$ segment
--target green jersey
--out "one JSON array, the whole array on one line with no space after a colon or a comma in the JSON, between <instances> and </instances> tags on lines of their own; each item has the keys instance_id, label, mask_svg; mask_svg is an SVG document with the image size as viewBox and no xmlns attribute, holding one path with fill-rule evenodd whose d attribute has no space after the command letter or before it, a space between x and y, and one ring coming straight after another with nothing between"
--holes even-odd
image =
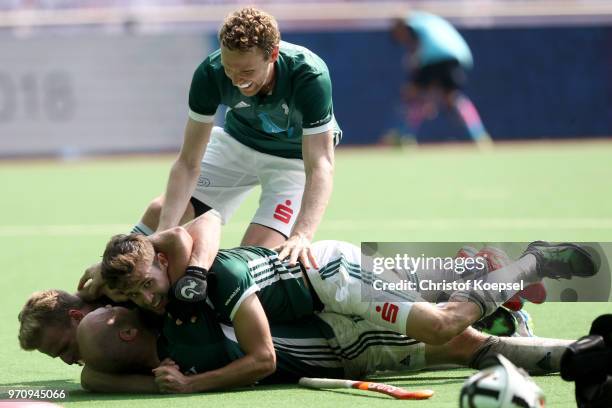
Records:
<instances>
[{"instance_id":1,"label":"green jersey","mask_svg":"<svg viewBox=\"0 0 612 408\"><path fill-rule=\"evenodd\" d=\"M292 322L314 313L313 299L305 283L302 270L300 264L290 267L279 260L276 252L262 247L240 247L232 249L219 251L210 270L214 275L209 278L208 295L207 300L218 314L220 319L226 321L232 321L240 305L250 294L257 293L268 319L272 323Z\"/></svg>"},{"instance_id":2,"label":"green jersey","mask_svg":"<svg viewBox=\"0 0 612 408\"><path fill-rule=\"evenodd\" d=\"M171 301L163 323L162 334L158 340L157 349L160 360L168 357L175 361L185 373L200 373L220 368L241 357L243 353L237 345L226 338L216 319L215 313L204 303L189 307L189 315L182 315L180 319L173 315L173 305Z\"/></svg>"},{"instance_id":3,"label":"green jersey","mask_svg":"<svg viewBox=\"0 0 612 408\"><path fill-rule=\"evenodd\" d=\"M184 321L176 319L170 313L166 314L161 337L158 342L158 353L160 360L170 358L176 362L185 374L196 374L220 368L245 355L238 345L232 326L219 324L212 310L204 302L191 309L191 316ZM296 382L302 376L335 378L344 376L343 364L338 352L333 331L329 325L315 315L292 324L272 324L271 330L277 361L277 371L261 382L266 383Z\"/></svg>"},{"instance_id":4,"label":"green jersey","mask_svg":"<svg viewBox=\"0 0 612 408\"><path fill-rule=\"evenodd\" d=\"M220 50L215 51L204 60L194 73L189 94L189 112L190 118L197 121L211 123L219 105L228 106L224 128L226 132L243 144L264 153L287 158L302 158L301 137L333 130L337 140L341 137L341 132L334 118L333 111L331 82L328 69L323 60L306 48L285 42L281 42L279 48L279 56L274 65L275 73L275 83L273 91L267 95L244 96L225 74L221 61Z\"/></svg>"}]
</instances>

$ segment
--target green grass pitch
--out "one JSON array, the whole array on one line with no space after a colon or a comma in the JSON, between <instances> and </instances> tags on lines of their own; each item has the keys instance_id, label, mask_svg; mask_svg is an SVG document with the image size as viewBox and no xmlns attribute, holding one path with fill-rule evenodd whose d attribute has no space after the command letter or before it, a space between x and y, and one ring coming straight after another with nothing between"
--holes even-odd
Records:
<instances>
[{"instance_id":1,"label":"green grass pitch","mask_svg":"<svg viewBox=\"0 0 612 408\"><path fill-rule=\"evenodd\" d=\"M409 388L432 388L437 394L429 401L396 401L381 395L348 390L326 391L305 390L292 386L260 387L232 392L185 396L117 395L96 395L83 392L78 385L79 369L34 352L20 351L17 341L17 314L26 298L34 290L57 287L72 290L85 267L99 259L106 240L114 233L126 232L137 220L148 201L163 191L172 156L149 158L136 157L65 163L43 162L0 162L1 209L0 216L1 286L3 290L0 313L3 325L0 335L0 387L24 386L69 389L70 398L60 403L66 406L159 407L225 406L229 407L314 406L319 408L344 406L361 407L398 406L457 407L460 386L472 370L436 371L405 375L381 375L387 382ZM502 145L488 154L468 149L377 150L373 149L338 151L334 195L316 238L348 240L357 244L361 241L467 241L486 242L546 240L609 241L612 234L612 190L608 187L612 176L612 143L595 143ZM602 313L612 311L611 303L551 304L528 307L534 318L538 335L575 338L586 333L592 319ZM535 379L545 392L550 407L573 407L573 387L555 375ZM224 229L223 246L236 246L257 203L257 194L253 194Z\"/></svg>"}]
</instances>

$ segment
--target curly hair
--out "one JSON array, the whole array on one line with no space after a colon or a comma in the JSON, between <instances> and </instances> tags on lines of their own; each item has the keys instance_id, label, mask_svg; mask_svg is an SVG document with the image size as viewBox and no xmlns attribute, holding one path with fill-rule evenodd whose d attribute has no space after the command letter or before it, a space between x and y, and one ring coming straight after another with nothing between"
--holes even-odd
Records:
<instances>
[{"instance_id":1,"label":"curly hair","mask_svg":"<svg viewBox=\"0 0 612 408\"><path fill-rule=\"evenodd\" d=\"M136 266L140 264L150 264L154 261L155 252L152 243L143 235L134 233L129 235L121 234L113 236L108 243L104 252L101 267L101 273L104 281L110 289L126 289L131 283L131 279Z\"/></svg>"},{"instance_id":2,"label":"curly hair","mask_svg":"<svg viewBox=\"0 0 612 408\"><path fill-rule=\"evenodd\" d=\"M46 290L42 291L34 292L29 298L19 314L18 319L20 323L18 338L22 349L27 350L33 350L39 348L44 328L52 326L68 327L70 323L70 318L68 313L70 309L81 309L84 305L83 300L76 296L61 290Z\"/></svg>"},{"instance_id":3,"label":"curly hair","mask_svg":"<svg viewBox=\"0 0 612 408\"><path fill-rule=\"evenodd\" d=\"M262 50L266 59L270 57L274 49L280 43L280 34L276 20L270 15L262 11L252 7L245 7L234 12L227 16L219 32L219 42L229 50L250 51L254 46Z\"/></svg>"}]
</instances>

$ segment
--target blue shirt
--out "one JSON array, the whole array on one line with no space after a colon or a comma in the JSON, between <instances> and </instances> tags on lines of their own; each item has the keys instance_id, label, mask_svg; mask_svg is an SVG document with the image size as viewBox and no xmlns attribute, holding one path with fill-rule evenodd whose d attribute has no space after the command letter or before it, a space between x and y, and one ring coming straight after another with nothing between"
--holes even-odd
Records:
<instances>
[{"instance_id":1,"label":"blue shirt","mask_svg":"<svg viewBox=\"0 0 612 408\"><path fill-rule=\"evenodd\" d=\"M418 65L421 67L445 60L454 59L458 61L464 69L468 69L472 67L473 61L471 52L467 44L455 28L447 21L442 18L432 14L424 12L413 12L405 19L405 24L416 32L420 44L417 53Z\"/></svg>"}]
</instances>

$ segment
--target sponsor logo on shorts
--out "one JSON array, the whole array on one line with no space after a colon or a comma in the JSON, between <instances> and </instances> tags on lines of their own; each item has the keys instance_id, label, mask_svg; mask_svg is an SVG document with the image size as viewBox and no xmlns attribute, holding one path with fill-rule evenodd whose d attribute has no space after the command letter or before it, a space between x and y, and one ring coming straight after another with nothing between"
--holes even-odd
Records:
<instances>
[{"instance_id":1,"label":"sponsor logo on shorts","mask_svg":"<svg viewBox=\"0 0 612 408\"><path fill-rule=\"evenodd\" d=\"M395 323L396 321L399 308L398 306L392 303L384 303L383 307L377 306L376 309L377 312L381 313L381 315L382 319L386 321L391 323Z\"/></svg>"},{"instance_id":2,"label":"sponsor logo on shorts","mask_svg":"<svg viewBox=\"0 0 612 408\"><path fill-rule=\"evenodd\" d=\"M289 223L293 214L293 210L290 208L291 204L292 204L290 200L286 200L285 203L278 204L275 209L273 217L278 220L286 224Z\"/></svg>"},{"instance_id":3,"label":"sponsor logo on shorts","mask_svg":"<svg viewBox=\"0 0 612 408\"><path fill-rule=\"evenodd\" d=\"M197 182L197 186L200 187L206 187L210 186L211 182L210 179L207 178L201 175L200 175Z\"/></svg>"}]
</instances>

